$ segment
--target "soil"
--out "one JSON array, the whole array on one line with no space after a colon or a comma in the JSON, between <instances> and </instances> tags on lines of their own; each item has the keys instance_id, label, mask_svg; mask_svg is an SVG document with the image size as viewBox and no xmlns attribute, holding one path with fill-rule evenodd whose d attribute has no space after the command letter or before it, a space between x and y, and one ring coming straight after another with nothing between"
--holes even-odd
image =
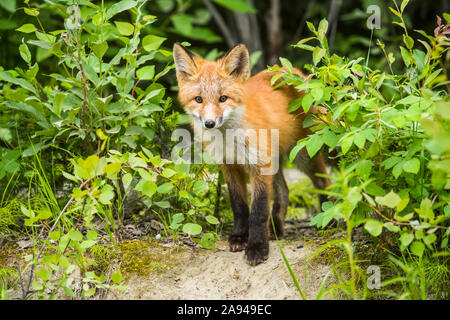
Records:
<instances>
[{"instance_id":1,"label":"soil","mask_svg":"<svg viewBox=\"0 0 450 320\"><path fill-rule=\"evenodd\" d=\"M291 218L286 221L285 237L279 241L271 240L269 258L263 263L254 267L247 264L244 252L230 252L225 232L217 242L215 249L203 249L189 238L179 238L176 242L172 239L161 239L158 233L155 237L155 230L161 228L161 224L154 219L143 226L125 225L124 234L125 241L119 246L123 253L110 262L106 274L110 273L120 265L124 280L122 284L126 286L125 291L113 290L95 296L94 299L222 299L298 299L302 298L292 278L278 246L280 245L302 290L308 299L315 299L323 283L325 287L336 282L331 266L344 254L338 252L322 255L313 260L309 259L314 251L330 239L330 234L325 236L309 225L311 216L304 218ZM286 170L286 179L288 183L303 177L297 170ZM22 242L14 244L24 252L29 249L29 243ZM20 292L18 287L10 293L10 298L20 298ZM343 231L331 232L331 238L340 237ZM17 263L17 258L10 261L4 261L4 265L13 265ZM320 298L336 299L341 297L326 295ZM55 299L66 299L67 297L57 295Z\"/></svg>"},{"instance_id":2,"label":"soil","mask_svg":"<svg viewBox=\"0 0 450 320\"><path fill-rule=\"evenodd\" d=\"M276 241L270 241L270 252L268 260L261 264L254 267L247 264L243 252L229 252L227 241L217 241L215 250L195 249L197 250L181 249L173 253L175 262L173 266L163 272L153 272L146 279L134 274L123 283L128 287L124 292L111 293L107 298L132 299L261 299L302 299L294 283L284 262ZM313 246L309 245L297 249L298 243L282 241L284 253L299 283L309 299L315 299L322 281L331 270L330 266L314 263L304 262L313 252ZM304 276L305 267L307 270L306 289ZM328 277L327 281L328 285L332 281L332 277Z\"/></svg>"}]
</instances>

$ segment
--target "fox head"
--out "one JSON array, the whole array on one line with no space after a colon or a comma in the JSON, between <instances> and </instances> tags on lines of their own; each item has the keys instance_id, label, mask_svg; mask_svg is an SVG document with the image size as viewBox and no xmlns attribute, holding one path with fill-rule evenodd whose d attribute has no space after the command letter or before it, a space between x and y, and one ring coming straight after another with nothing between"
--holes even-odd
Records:
<instances>
[{"instance_id":1,"label":"fox head","mask_svg":"<svg viewBox=\"0 0 450 320\"><path fill-rule=\"evenodd\" d=\"M227 53L221 58L214 62L206 60L194 55L187 49L177 42L173 48L173 53L176 70L176 74L179 87L179 99L185 110L193 119L193 121L199 121L204 128L219 128L229 120L233 118L240 108L245 102L245 84L250 75L250 62L248 50L245 46L241 44L236 46Z\"/></svg>"}]
</instances>

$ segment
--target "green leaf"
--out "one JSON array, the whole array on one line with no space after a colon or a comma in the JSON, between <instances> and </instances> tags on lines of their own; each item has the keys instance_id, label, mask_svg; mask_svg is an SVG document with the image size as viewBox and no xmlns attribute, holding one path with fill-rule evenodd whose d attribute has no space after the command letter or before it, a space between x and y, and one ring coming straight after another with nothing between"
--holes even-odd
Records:
<instances>
[{"instance_id":1,"label":"green leaf","mask_svg":"<svg viewBox=\"0 0 450 320\"><path fill-rule=\"evenodd\" d=\"M252 7L249 3L244 0L212 0L216 3L228 9L239 12L246 13L256 13L257 11L256 9Z\"/></svg>"},{"instance_id":2,"label":"green leaf","mask_svg":"<svg viewBox=\"0 0 450 320\"><path fill-rule=\"evenodd\" d=\"M157 189L158 193L165 194L171 191L173 188L174 187L172 183L167 182L157 187Z\"/></svg>"},{"instance_id":3,"label":"green leaf","mask_svg":"<svg viewBox=\"0 0 450 320\"><path fill-rule=\"evenodd\" d=\"M186 233L190 235L197 235L201 233L202 229L203 228L199 225L194 223L186 223L185 225L184 223L183 229L182 229L184 233Z\"/></svg>"},{"instance_id":4,"label":"green leaf","mask_svg":"<svg viewBox=\"0 0 450 320\"><path fill-rule=\"evenodd\" d=\"M420 208L415 208L415 210L419 215L422 219L426 219L433 220L435 216L433 211L431 199L426 198L421 200Z\"/></svg>"},{"instance_id":5,"label":"green leaf","mask_svg":"<svg viewBox=\"0 0 450 320\"><path fill-rule=\"evenodd\" d=\"M342 139L341 143L342 153L345 154L347 153L353 144L353 138L354 136L350 134L346 137Z\"/></svg>"},{"instance_id":6,"label":"green leaf","mask_svg":"<svg viewBox=\"0 0 450 320\"><path fill-rule=\"evenodd\" d=\"M32 24L25 24L15 30L18 31L25 33L31 33L36 31L38 29Z\"/></svg>"},{"instance_id":7,"label":"green leaf","mask_svg":"<svg viewBox=\"0 0 450 320\"><path fill-rule=\"evenodd\" d=\"M185 14L177 14L172 17L172 21L176 30L182 34L189 35L192 33L193 27L192 29L192 24L191 17Z\"/></svg>"},{"instance_id":8,"label":"green leaf","mask_svg":"<svg viewBox=\"0 0 450 320\"><path fill-rule=\"evenodd\" d=\"M157 190L157 186L155 182L151 181L145 181L143 185L142 186L142 193L148 197L152 197Z\"/></svg>"},{"instance_id":9,"label":"green leaf","mask_svg":"<svg viewBox=\"0 0 450 320\"><path fill-rule=\"evenodd\" d=\"M35 16L35 17L39 15L39 9L35 8L29 8L25 7L24 10L24 11L27 15L34 16Z\"/></svg>"},{"instance_id":10,"label":"green leaf","mask_svg":"<svg viewBox=\"0 0 450 320\"><path fill-rule=\"evenodd\" d=\"M409 198L405 198L403 199L398 203L396 207L398 213L399 212L400 212L405 209L407 205L409 202Z\"/></svg>"},{"instance_id":11,"label":"green leaf","mask_svg":"<svg viewBox=\"0 0 450 320\"><path fill-rule=\"evenodd\" d=\"M397 179L403 171L403 167L404 161L401 161L395 165L392 171L393 177L394 175L395 179Z\"/></svg>"},{"instance_id":12,"label":"green leaf","mask_svg":"<svg viewBox=\"0 0 450 320\"><path fill-rule=\"evenodd\" d=\"M111 163L107 165L103 168L103 172L107 174L111 174L119 172L121 169L122 164L119 162L114 162L116 163Z\"/></svg>"},{"instance_id":13,"label":"green leaf","mask_svg":"<svg viewBox=\"0 0 450 320\"><path fill-rule=\"evenodd\" d=\"M373 196L384 196L386 193L386 191L375 183L376 182L372 182L365 187L365 191L369 194Z\"/></svg>"},{"instance_id":14,"label":"green leaf","mask_svg":"<svg viewBox=\"0 0 450 320\"><path fill-rule=\"evenodd\" d=\"M250 54L250 68L254 68L253 67L259 60L262 55L262 50L258 50Z\"/></svg>"},{"instance_id":15,"label":"green leaf","mask_svg":"<svg viewBox=\"0 0 450 320\"><path fill-rule=\"evenodd\" d=\"M203 248L208 249L215 249L216 247L214 235L211 233L208 233L204 234L199 242L199 243Z\"/></svg>"},{"instance_id":16,"label":"green leaf","mask_svg":"<svg viewBox=\"0 0 450 320\"><path fill-rule=\"evenodd\" d=\"M88 232L87 230L86 238L89 240L96 240L98 236L97 232L96 232L93 230L89 230Z\"/></svg>"},{"instance_id":17,"label":"green leaf","mask_svg":"<svg viewBox=\"0 0 450 320\"><path fill-rule=\"evenodd\" d=\"M397 11L391 7L388 8L392 11L390 12L393 12L397 17L401 18L401 14Z\"/></svg>"},{"instance_id":18,"label":"green leaf","mask_svg":"<svg viewBox=\"0 0 450 320\"><path fill-rule=\"evenodd\" d=\"M392 189L390 192L381 199L381 204L390 208L393 208L397 206L397 205L401 200L401 199Z\"/></svg>"},{"instance_id":19,"label":"green leaf","mask_svg":"<svg viewBox=\"0 0 450 320\"><path fill-rule=\"evenodd\" d=\"M321 42L324 38L328 29L328 22L325 18L320 21L317 32L318 32L318 37Z\"/></svg>"},{"instance_id":20,"label":"green leaf","mask_svg":"<svg viewBox=\"0 0 450 320\"><path fill-rule=\"evenodd\" d=\"M35 94L36 94L36 92L34 86L30 83L24 79L17 78L15 77L10 73L5 71L6 72L0 72L0 79L20 86L30 91ZM12 101L8 103L11 105L26 105L25 103L17 102L12 102ZM6 105L7 100L2 103Z\"/></svg>"},{"instance_id":21,"label":"green leaf","mask_svg":"<svg viewBox=\"0 0 450 320\"><path fill-rule=\"evenodd\" d=\"M154 202L155 205L161 208L167 209L168 208L171 206L170 202L166 201L156 201L158 202Z\"/></svg>"},{"instance_id":22,"label":"green leaf","mask_svg":"<svg viewBox=\"0 0 450 320\"><path fill-rule=\"evenodd\" d=\"M27 64L30 64L31 60L31 53L27 45L23 42L19 47L19 51L21 56Z\"/></svg>"},{"instance_id":23,"label":"green leaf","mask_svg":"<svg viewBox=\"0 0 450 320\"><path fill-rule=\"evenodd\" d=\"M383 165L385 169L389 169L396 165L398 163L402 160L400 157L390 157L382 162L382 166Z\"/></svg>"},{"instance_id":24,"label":"green leaf","mask_svg":"<svg viewBox=\"0 0 450 320\"><path fill-rule=\"evenodd\" d=\"M423 238L423 240L425 243L425 244L429 246L435 242L436 242L437 238L437 236L433 233L431 234L429 234Z\"/></svg>"},{"instance_id":25,"label":"green leaf","mask_svg":"<svg viewBox=\"0 0 450 320\"><path fill-rule=\"evenodd\" d=\"M56 241L60 238L60 234L59 231L53 231L53 232L49 234L49 238Z\"/></svg>"},{"instance_id":26,"label":"green leaf","mask_svg":"<svg viewBox=\"0 0 450 320\"><path fill-rule=\"evenodd\" d=\"M106 41L101 42L97 43L96 43L91 46L91 48L96 56L98 57L96 58L102 59L109 47Z\"/></svg>"},{"instance_id":27,"label":"green leaf","mask_svg":"<svg viewBox=\"0 0 450 320\"><path fill-rule=\"evenodd\" d=\"M425 247L425 246L422 242L416 241L415 241L411 244L410 248L411 252L416 255L420 257L422 257Z\"/></svg>"},{"instance_id":28,"label":"green leaf","mask_svg":"<svg viewBox=\"0 0 450 320\"><path fill-rule=\"evenodd\" d=\"M2 7L8 11L12 13L15 12L16 8L16 0L1 0L0 3L0 7Z\"/></svg>"},{"instance_id":29,"label":"green leaf","mask_svg":"<svg viewBox=\"0 0 450 320\"><path fill-rule=\"evenodd\" d=\"M134 26L131 24L127 22L115 21L116 26L120 34L125 36L129 36L133 34L134 32Z\"/></svg>"},{"instance_id":30,"label":"green leaf","mask_svg":"<svg viewBox=\"0 0 450 320\"><path fill-rule=\"evenodd\" d=\"M409 36L404 34L403 37L403 41L408 49L411 50L413 48L414 44L414 40Z\"/></svg>"},{"instance_id":31,"label":"green leaf","mask_svg":"<svg viewBox=\"0 0 450 320\"><path fill-rule=\"evenodd\" d=\"M377 220L373 220L371 219L365 223L364 227L371 235L376 237L380 235L382 231L383 225L382 223Z\"/></svg>"},{"instance_id":32,"label":"green leaf","mask_svg":"<svg viewBox=\"0 0 450 320\"><path fill-rule=\"evenodd\" d=\"M306 114L309 110L311 106L314 101L314 98L310 92L303 97L301 103L304 111Z\"/></svg>"},{"instance_id":33,"label":"green leaf","mask_svg":"<svg viewBox=\"0 0 450 320\"><path fill-rule=\"evenodd\" d=\"M197 196L207 191L208 189L208 185L205 181L201 180L198 180L194 183L192 191L197 195Z\"/></svg>"},{"instance_id":34,"label":"green leaf","mask_svg":"<svg viewBox=\"0 0 450 320\"><path fill-rule=\"evenodd\" d=\"M401 244L403 247L407 247L413 240L414 239L414 235L411 233L403 233L400 238Z\"/></svg>"},{"instance_id":35,"label":"green leaf","mask_svg":"<svg viewBox=\"0 0 450 320\"><path fill-rule=\"evenodd\" d=\"M215 217L210 215L206 216L205 218L207 221L208 222L211 224L219 224L219 220Z\"/></svg>"},{"instance_id":36,"label":"green leaf","mask_svg":"<svg viewBox=\"0 0 450 320\"><path fill-rule=\"evenodd\" d=\"M287 69L290 73L293 73L293 67L291 63L288 59L281 57L279 57L279 59L283 67Z\"/></svg>"},{"instance_id":37,"label":"green leaf","mask_svg":"<svg viewBox=\"0 0 450 320\"><path fill-rule=\"evenodd\" d=\"M80 243L80 247L83 249L86 249L91 247L95 245L98 242L95 240L85 240Z\"/></svg>"},{"instance_id":38,"label":"green leaf","mask_svg":"<svg viewBox=\"0 0 450 320\"><path fill-rule=\"evenodd\" d=\"M51 279L52 275L52 271L45 268L40 268L37 272L37 274L42 280L47 281Z\"/></svg>"},{"instance_id":39,"label":"green leaf","mask_svg":"<svg viewBox=\"0 0 450 320\"><path fill-rule=\"evenodd\" d=\"M315 47L313 51L313 61L314 65L317 65L325 55L326 54L326 50L323 48L319 47Z\"/></svg>"},{"instance_id":40,"label":"green leaf","mask_svg":"<svg viewBox=\"0 0 450 320\"><path fill-rule=\"evenodd\" d=\"M403 0L401 4L400 11L401 9L401 12L402 14L405 8L408 4L410 0Z\"/></svg>"},{"instance_id":41,"label":"green leaf","mask_svg":"<svg viewBox=\"0 0 450 320\"><path fill-rule=\"evenodd\" d=\"M41 220L45 220L49 219L52 215L51 211L47 209L42 209L40 210L39 211L39 212L37 216L37 218Z\"/></svg>"},{"instance_id":42,"label":"green leaf","mask_svg":"<svg viewBox=\"0 0 450 320\"><path fill-rule=\"evenodd\" d=\"M355 144L359 149L363 149L365 145L366 139L365 134L363 132L359 132L354 135L354 139L353 140Z\"/></svg>"},{"instance_id":43,"label":"green leaf","mask_svg":"<svg viewBox=\"0 0 450 320\"><path fill-rule=\"evenodd\" d=\"M184 215L181 213L177 213L172 216L172 221L170 227L172 230L176 230L177 229L181 226L181 222L184 221Z\"/></svg>"},{"instance_id":44,"label":"green leaf","mask_svg":"<svg viewBox=\"0 0 450 320\"><path fill-rule=\"evenodd\" d=\"M103 204L111 204L111 201L114 197L115 196L113 187L111 185L107 184L101 190L100 196L99 197L99 201Z\"/></svg>"},{"instance_id":45,"label":"green leaf","mask_svg":"<svg viewBox=\"0 0 450 320\"><path fill-rule=\"evenodd\" d=\"M161 176L168 178L172 177L173 176L177 173L176 171L169 168L166 168L162 171Z\"/></svg>"},{"instance_id":46,"label":"green leaf","mask_svg":"<svg viewBox=\"0 0 450 320\"><path fill-rule=\"evenodd\" d=\"M125 173L127 174L123 175L122 180L125 185L129 185L132 181L132 177L133 178L131 174L129 173Z\"/></svg>"},{"instance_id":47,"label":"green leaf","mask_svg":"<svg viewBox=\"0 0 450 320\"><path fill-rule=\"evenodd\" d=\"M111 275L110 279L111 277L111 279L114 283L118 284L122 282L122 275L120 269L118 269Z\"/></svg>"},{"instance_id":48,"label":"green leaf","mask_svg":"<svg viewBox=\"0 0 450 320\"><path fill-rule=\"evenodd\" d=\"M323 96L324 92L323 88L319 87L315 88L312 88L310 94L315 98L313 99L317 102L321 100Z\"/></svg>"},{"instance_id":49,"label":"green leaf","mask_svg":"<svg viewBox=\"0 0 450 320\"><path fill-rule=\"evenodd\" d=\"M416 158L412 158L404 163L402 168L403 170L403 171L411 173L416 174L419 172L420 168L420 160Z\"/></svg>"},{"instance_id":50,"label":"green leaf","mask_svg":"<svg viewBox=\"0 0 450 320\"><path fill-rule=\"evenodd\" d=\"M411 54L410 51L406 50L404 47L400 46L400 50L402 58L404 62L407 67L411 65L413 63L413 59Z\"/></svg>"},{"instance_id":51,"label":"green leaf","mask_svg":"<svg viewBox=\"0 0 450 320\"><path fill-rule=\"evenodd\" d=\"M166 38L153 35L147 35L147 36L143 38L142 43L143 46L146 51L152 51L157 50L166 39Z\"/></svg>"},{"instance_id":52,"label":"green leaf","mask_svg":"<svg viewBox=\"0 0 450 320\"><path fill-rule=\"evenodd\" d=\"M73 290L66 286L64 286L64 291L67 296L74 298L76 298L76 295Z\"/></svg>"},{"instance_id":53,"label":"green leaf","mask_svg":"<svg viewBox=\"0 0 450 320\"><path fill-rule=\"evenodd\" d=\"M115 15L126 10L128 10L137 6L137 2L132 0L123 0L113 4L106 12L105 20L107 21Z\"/></svg>"},{"instance_id":54,"label":"green leaf","mask_svg":"<svg viewBox=\"0 0 450 320\"><path fill-rule=\"evenodd\" d=\"M83 238L83 236L79 230L72 230L69 232L69 236L72 241L81 241Z\"/></svg>"},{"instance_id":55,"label":"green leaf","mask_svg":"<svg viewBox=\"0 0 450 320\"><path fill-rule=\"evenodd\" d=\"M309 140L307 140L306 144L306 148L309 156L312 158L322 147L324 143L323 139L317 134L311 136Z\"/></svg>"},{"instance_id":56,"label":"green leaf","mask_svg":"<svg viewBox=\"0 0 450 320\"><path fill-rule=\"evenodd\" d=\"M385 228L392 232L399 232L400 230L400 228L392 223L393 222L386 222L388 223L384 223L384 227L387 227Z\"/></svg>"},{"instance_id":57,"label":"green leaf","mask_svg":"<svg viewBox=\"0 0 450 320\"><path fill-rule=\"evenodd\" d=\"M156 2L160 10L164 12L168 12L172 10L174 6L175 2L174 0L157 0Z\"/></svg>"},{"instance_id":58,"label":"green leaf","mask_svg":"<svg viewBox=\"0 0 450 320\"><path fill-rule=\"evenodd\" d=\"M145 66L141 68L136 71L136 74L139 80L152 80L154 76L155 72L155 66L153 65L149 65L151 66Z\"/></svg>"}]
</instances>

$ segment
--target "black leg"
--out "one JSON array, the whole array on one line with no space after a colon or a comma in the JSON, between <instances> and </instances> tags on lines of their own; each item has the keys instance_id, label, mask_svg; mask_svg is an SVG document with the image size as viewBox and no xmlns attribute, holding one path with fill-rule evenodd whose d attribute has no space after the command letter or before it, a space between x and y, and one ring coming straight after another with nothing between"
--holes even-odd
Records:
<instances>
[{"instance_id":1,"label":"black leg","mask_svg":"<svg viewBox=\"0 0 450 320\"><path fill-rule=\"evenodd\" d=\"M267 231L267 227L269 210L269 193L267 188L261 188L254 191L251 213L249 220L249 234L248 243L245 251L248 263L253 266L259 264L268 258L269 248Z\"/></svg>"},{"instance_id":2,"label":"black leg","mask_svg":"<svg viewBox=\"0 0 450 320\"><path fill-rule=\"evenodd\" d=\"M229 189L231 205L233 211L234 217L234 226L233 231L229 238L230 250L234 252L242 250L246 248L249 230L249 209L247 204L246 199L243 199L242 195L236 190L232 184L229 184Z\"/></svg>"}]
</instances>

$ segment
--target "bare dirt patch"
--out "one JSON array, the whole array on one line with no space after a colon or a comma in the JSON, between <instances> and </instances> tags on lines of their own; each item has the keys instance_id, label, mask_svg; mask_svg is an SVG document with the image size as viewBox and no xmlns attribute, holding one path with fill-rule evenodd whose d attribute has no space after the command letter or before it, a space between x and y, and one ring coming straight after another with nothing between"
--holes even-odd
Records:
<instances>
[{"instance_id":1,"label":"bare dirt patch","mask_svg":"<svg viewBox=\"0 0 450 320\"><path fill-rule=\"evenodd\" d=\"M123 292L117 292L107 298L132 299L285 299L302 299L290 276L279 249L275 241L271 241L269 258L266 262L254 267L247 264L244 257L244 252L229 252L227 241L218 241L216 250L208 250L200 249L192 251L187 249L174 253L175 261L174 266L161 273L153 273L146 279L132 274L125 283L128 288ZM330 266L315 264L305 263L305 259L312 254L313 248L307 245L302 248L297 248L297 242L287 243L283 241L283 250L298 280L309 299L315 298L322 281L331 270ZM304 277L305 266L307 275L306 290ZM333 278L329 277L326 282L331 282Z\"/></svg>"}]
</instances>

